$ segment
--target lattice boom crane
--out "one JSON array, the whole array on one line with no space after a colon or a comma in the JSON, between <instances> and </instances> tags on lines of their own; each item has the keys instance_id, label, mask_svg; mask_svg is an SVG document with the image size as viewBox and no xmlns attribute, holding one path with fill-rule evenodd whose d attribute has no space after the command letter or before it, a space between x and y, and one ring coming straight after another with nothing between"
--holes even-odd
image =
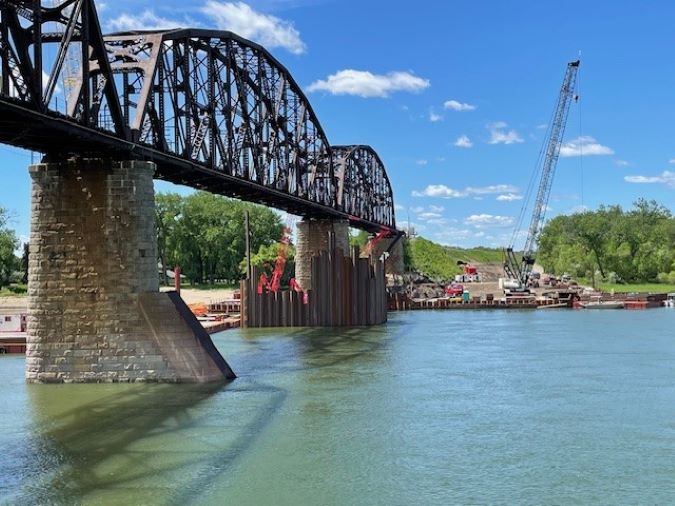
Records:
<instances>
[{"instance_id":1,"label":"lattice boom crane","mask_svg":"<svg viewBox=\"0 0 675 506\"><path fill-rule=\"evenodd\" d=\"M506 275L519 283L521 289L526 289L535 261L534 255L539 235L543 225L551 188L560 151L571 102L577 99L575 92L577 74L580 64L580 59L568 63L564 79L560 91L540 172L541 177L526 240L522 258L518 260L514 250L513 241L505 251L504 268Z\"/></svg>"}]
</instances>

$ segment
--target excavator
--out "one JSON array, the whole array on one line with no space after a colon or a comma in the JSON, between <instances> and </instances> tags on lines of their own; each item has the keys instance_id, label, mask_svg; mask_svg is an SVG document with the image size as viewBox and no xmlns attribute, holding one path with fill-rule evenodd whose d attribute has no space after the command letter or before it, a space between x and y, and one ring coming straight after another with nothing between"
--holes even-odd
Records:
<instances>
[{"instance_id":1,"label":"excavator","mask_svg":"<svg viewBox=\"0 0 675 506\"><path fill-rule=\"evenodd\" d=\"M560 153L563 137L571 103L579 98L575 93L580 60L576 60L568 63L555 110L542 153L534 174L540 176L538 190L530 222L523 252L521 257L514 251L514 243L519 234L519 226L516 226L510 245L504 250L504 270L506 278L503 283L506 296L529 294L535 260L535 254L539 235L542 229L556 167ZM523 207L522 215L527 206L527 199Z\"/></svg>"}]
</instances>

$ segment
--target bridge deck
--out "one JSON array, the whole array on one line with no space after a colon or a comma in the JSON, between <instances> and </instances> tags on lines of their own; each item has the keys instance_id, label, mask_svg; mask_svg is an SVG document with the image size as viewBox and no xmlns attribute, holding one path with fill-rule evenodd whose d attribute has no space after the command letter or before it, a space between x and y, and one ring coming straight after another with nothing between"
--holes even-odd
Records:
<instances>
[{"instance_id":1,"label":"bridge deck","mask_svg":"<svg viewBox=\"0 0 675 506\"><path fill-rule=\"evenodd\" d=\"M349 219L350 225L375 233L383 227L379 224L367 221L332 208L224 173L139 143L132 143L119 138L105 130L88 128L75 123L66 116L52 111L42 113L30 110L22 103L4 99L0 101L0 143L12 145L36 152L77 152L81 157L106 155L118 160L130 159L151 161L157 164L155 178L225 196L268 205L296 215L311 218Z\"/></svg>"}]
</instances>

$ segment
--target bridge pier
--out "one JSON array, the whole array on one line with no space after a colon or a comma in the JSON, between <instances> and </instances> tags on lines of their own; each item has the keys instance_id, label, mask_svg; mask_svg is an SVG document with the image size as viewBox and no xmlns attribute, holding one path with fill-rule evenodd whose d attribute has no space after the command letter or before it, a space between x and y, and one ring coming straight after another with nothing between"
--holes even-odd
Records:
<instances>
[{"instance_id":1,"label":"bridge pier","mask_svg":"<svg viewBox=\"0 0 675 506\"><path fill-rule=\"evenodd\" d=\"M65 161L31 166L29 170L32 180L32 210L29 267L29 310L26 361L26 378L28 382L116 382L139 381L178 382L211 381L234 378L232 371L181 299L173 294L159 293L153 178L155 166L152 162L72 159Z\"/></svg>"},{"instance_id":2,"label":"bridge pier","mask_svg":"<svg viewBox=\"0 0 675 506\"><path fill-rule=\"evenodd\" d=\"M329 234L333 234L336 248L341 249L345 255L349 255L349 222L345 220L319 219L305 219L297 223L297 233L295 259L295 278L304 290L312 290L311 267L311 258L320 252L329 250Z\"/></svg>"},{"instance_id":3,"label":"bridge pier","mask_svg":"<svg viewBox=\"0 0 675 506\"><path fill-rule=\"evenodd\" d=\"M387 237L382 239L374 246L372 254L377 258L379 258L387 251L389 254L385 262L385 273L388 275L399 276L403 275L405 270L404 263L404 240L397 236L395 237Z\"/></svg>"}]
</instances>

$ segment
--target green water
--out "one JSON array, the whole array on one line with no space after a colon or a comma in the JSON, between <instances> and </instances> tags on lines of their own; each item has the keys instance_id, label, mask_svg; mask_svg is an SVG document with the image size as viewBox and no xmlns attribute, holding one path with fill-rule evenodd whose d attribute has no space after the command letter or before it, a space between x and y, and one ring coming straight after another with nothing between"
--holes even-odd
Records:
<instances>
[{"instance_id":1,"label":"green water","mask_svg":"<svg viewBox=\"0 0 675 506\"><path fill-rule=\"evenodd\" d=\"M642 311L418 312L392 315L388 325L378 328L331 332L227 331L214 339L240 377L233 384L212 386L138 385L24 385L22 356L0 357L0 503L15 504L418 505L478 504L670 504L675 499L675 310Z\"/></svg>"}]
</instances>

